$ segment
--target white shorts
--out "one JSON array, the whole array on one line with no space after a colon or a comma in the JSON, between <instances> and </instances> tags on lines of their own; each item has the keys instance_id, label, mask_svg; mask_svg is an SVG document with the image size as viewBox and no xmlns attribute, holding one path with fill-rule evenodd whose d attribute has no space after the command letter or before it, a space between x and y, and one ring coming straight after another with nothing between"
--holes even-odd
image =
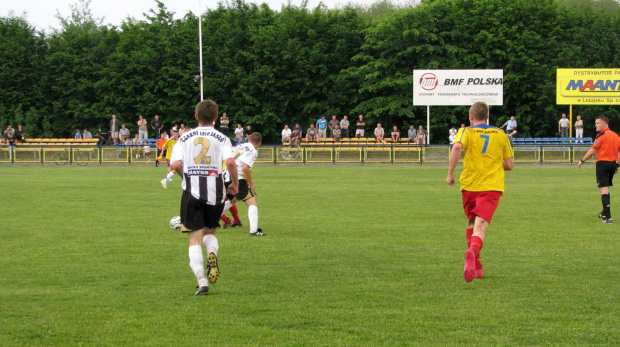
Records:
<instances>
[{"instance_id":1,"label":"white shorts","mask_svg":"<svg viewBox=\"0 0 620 347\"><path fill-rule=\"evenodd\" d=\"M356 129L356 131L355 135L365 136L364 135L364 129Z\"/></svg>"}]
</instances>

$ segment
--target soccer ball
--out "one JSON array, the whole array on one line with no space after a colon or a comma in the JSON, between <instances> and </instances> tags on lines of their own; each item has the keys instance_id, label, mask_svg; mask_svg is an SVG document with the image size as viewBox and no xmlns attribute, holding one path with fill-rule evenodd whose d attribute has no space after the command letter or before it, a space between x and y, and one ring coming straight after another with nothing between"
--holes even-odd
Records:
<instances>
[{"instance_id":1,"label":"soccer ball","mask_svg":"<svg viewBox=\"0 0 620 347\"><path fill-rule=\"evenodd\" d=\"M176 230L181 230L182 225L180 216L174 216L170 221L170 225L171 229Z\"/></svg>"}]
</instances>

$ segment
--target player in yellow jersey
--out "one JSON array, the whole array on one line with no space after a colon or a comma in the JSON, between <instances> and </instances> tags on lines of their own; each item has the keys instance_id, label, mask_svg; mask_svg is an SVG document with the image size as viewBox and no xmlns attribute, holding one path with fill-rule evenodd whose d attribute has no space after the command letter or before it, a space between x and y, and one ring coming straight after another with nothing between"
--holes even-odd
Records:
<instances>
[{"instance_id":1,"label":"player in yellow jersey","mask_svg":"<svg viewBox=\"0 0 620 347\"><path fill-rule=\"evenodd\" d=\"M167 190L167 182L172 180L173 175L174 176L175 172L170 164L170 160L172 153L173 148L176 143L178 139L178 131L171 130L171 134L172 136L163 144L159 155L159 159L161 159L163 154L164 150L166 150L166 156L168 167L168 171L167 175L161 182L163 188Z\"/></svg>"},{"instance_id":2,"label":"player in yellow jersey","mask_svg":"<svg viewBox=\"0 0 620 347\"><path fill-rule=\"evenodd\" d=\"M490 110L485 102L476 102L470 109L469 113L470 127L460 129L455 138L449 161L449 168L446 182L450 185L455 185L454 172L461 154L462 149L465 153L463 164L463 171L460 178L463 205L465 214L468 219L466 234L468 248L466 252L464 272L464 277L467 282L471 282L475 278L484 278L483 269L480 260L480 251L482 247L486 232L496 209L500 198L504 191L504 171L513 169L514 164L510 142L506 134L498 128L486 125Z\"/></svg>"}]
</instances>

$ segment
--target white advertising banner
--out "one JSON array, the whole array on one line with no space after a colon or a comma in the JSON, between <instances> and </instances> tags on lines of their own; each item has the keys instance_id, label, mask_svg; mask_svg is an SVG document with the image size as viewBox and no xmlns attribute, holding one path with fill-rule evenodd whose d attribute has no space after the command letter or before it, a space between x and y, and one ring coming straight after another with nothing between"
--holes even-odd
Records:
<instances>
[{"instance_id":1,"label":"white advertising banner","mask_svg":"<svg viewBox=\"0 0 620 347\"><path fill-rule=\"evenodd\" d=\"M490 105L503 105L503 69L495 69L493 70L413 70L413 106L467 106L479 101L483 101Z\"/></svg>"}]
</instances>

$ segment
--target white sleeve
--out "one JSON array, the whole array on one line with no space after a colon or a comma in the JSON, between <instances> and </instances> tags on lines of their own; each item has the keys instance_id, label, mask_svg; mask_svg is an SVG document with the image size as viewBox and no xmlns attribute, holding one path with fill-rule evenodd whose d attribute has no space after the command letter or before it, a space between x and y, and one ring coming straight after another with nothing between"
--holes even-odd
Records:
<instances>
[{"instance_id":1,"label":"white sleeve","mask_svg":"<svg viewBox=\"0 0 620 347\"><path fill-rule=\"evenodd\" d=\"M232 147L231 142L229 138L227 138L224 143L222 147L222 161L226 161L229 158L234 158L232 150Z\"/></svg>"},{"instance_id":2,"label":"white sleeve","mask_svg":"<svg viewBox=\"0 0 620 347\"><path fill-rule=\"evenodd\" d=\"M247 164L250 168L253 167L254 162L258 154L257 150L251 151L245 150L241 155L239 159L240 163Z\"/></svg>"},{"instance_id":3,"label":"white sleeve","mask_svg":"<svg viewBox=\"0 0 620 347\"><path fill-rule=\"evenodd\" d=\"M182 161L183 159L183 150L181 141L177 141L173 147L170 159L171 164L172 163L176 161Z\"/></svg>"}]
</instances>

